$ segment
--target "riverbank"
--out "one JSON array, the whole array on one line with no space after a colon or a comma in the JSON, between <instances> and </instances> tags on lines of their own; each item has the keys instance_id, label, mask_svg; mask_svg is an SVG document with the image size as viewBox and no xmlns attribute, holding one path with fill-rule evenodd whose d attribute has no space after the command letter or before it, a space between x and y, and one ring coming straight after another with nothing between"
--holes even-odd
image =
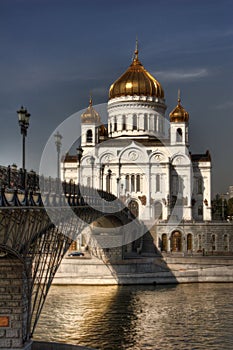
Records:
<instances>
[{"instance_id":1,"label":"riverbank","mask_svg":"<svg viewBox=\"0 0 233 350\"><path fill-rule=\"evenodd\" d=\"M159 284L182 283L211 282L233 282L233 256L180 256L174 255L159 257L144 257L121 260L114 263L105 262L96 258L64 258L55 276L53 283L55 285L119 285L142 284Z\"/></svg>"}]
</instances>

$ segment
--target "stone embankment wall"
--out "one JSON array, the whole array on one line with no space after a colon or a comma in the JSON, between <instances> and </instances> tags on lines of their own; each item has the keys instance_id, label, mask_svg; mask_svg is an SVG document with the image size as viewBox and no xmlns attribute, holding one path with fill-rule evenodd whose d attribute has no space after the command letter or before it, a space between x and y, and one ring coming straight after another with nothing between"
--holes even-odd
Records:
<instances>
[{"instance_id":1,"label":"stone embankment wall","mask_svg":"<svg viewBox=\"0 0 233 350\"><path fill-rule=\"evenodd\" d=\"M54 284L92 285L125 284L156 284L177 283L200 282L233 282L233 257L208 257L199 255L186 257L175 254L162 257L121 260L116 263L104 263L100 260L96 258L67 258L63 259L62 263L54 279Z\"/></svg>"},{"instance_id":2,"label":"stone embankment wall","mask_svg":"<svg viewBox=\"0 0 233 350\"><path fill-rule=\"evenodd\" d=\"M172 233L177 231L181 233L181 242L182 240L181 248L182 252L186 252L189 249L187 248L188 242L188 237L191 233L192 241L192 249L195 253L200 250L204 250L206 252L218 252L222 254L225 253L233 253L233 226L232 222L225 222L221 223L211 221L213 222L195 223L191 223L185 222L177 225L170 223L160 223L151 229L151 233L154 239L155 245L161 249L161 243L163 239L163 235L167 235L167 251L171 251L171 241Z\"/></svg>"}]
</instances>

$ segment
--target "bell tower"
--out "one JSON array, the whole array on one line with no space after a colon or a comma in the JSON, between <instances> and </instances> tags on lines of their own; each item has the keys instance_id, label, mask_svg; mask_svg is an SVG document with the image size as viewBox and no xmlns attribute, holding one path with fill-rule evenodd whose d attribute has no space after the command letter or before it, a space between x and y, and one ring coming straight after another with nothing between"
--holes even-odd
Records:
<instances>
[{"instance_id":1,"label":"bell tower","mask_svg":"<svg viewBox=\"0 0 233 350\"><path fill-rule=\"evenodd\" d=\"M178 91L178 103L174 110L170 113L170 141L172 146L178 146L180 145L189 146L188 135L188 129L189 113L185 110L181 104L180 91L179 89Z\"/></svg>"},{"instance_id":2,"label":"bell tower","mask_svg":"<svg viewBox=\"0 0 233 350\"><path fill-rule=\"evenodd\" d=\"M98 143L99 139L99 127L101 123L101 119L100 116L94 108L93 109L92 103L92 99L90 96L89 104L88 108L86 110L81 116L81 145L82 147L89 146L94 146Z\"/></svg>"}]
</instances>

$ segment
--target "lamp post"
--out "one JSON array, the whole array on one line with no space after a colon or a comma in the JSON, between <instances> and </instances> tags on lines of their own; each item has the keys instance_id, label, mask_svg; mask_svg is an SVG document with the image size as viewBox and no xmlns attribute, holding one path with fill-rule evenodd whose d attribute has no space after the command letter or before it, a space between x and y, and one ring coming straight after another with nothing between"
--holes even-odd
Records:
<instances>
[{"instance_id":1,"label":"lamp post","mask_svg":"<svg viewBox=\"0 0 233 350\"><path fill-rule=\"evenodd\" d=\"M106 189L108 193L109 192L110 194L111 190L111 178L112 172L110 168L108 171L108 188Z\"/></svg>"},{"instance_id":2,"label":"lamp post","mask_svg":"<svg viewBox=\"0 0 233 350\"><path fill-rule=\"evenodd\" d=\"M77 151L78 167L78 182L80 185L81 176L80 172L81 160L83 152L83 149L81 148L81 144L76 150Z\"/></svg>"},{"instance_id":3,"label":"lamp post","mask_svg":"<svg viewBox=\"0 0 233 350\"><path fill-rule=\"evenodd\" d=\"M23 106L21 106L21 109L17 111L18 116L18 120L22 136L22 168L24 173L25 171L25 139L27 135L27 130L29 126L30 112L29 114L26 108L25 110Z\"/></svg>"},{"instance_id":4,"label":"lamp post","mask_svg":"<svg viewBox=\"0 0 233 350\"><path fill-rule=\"evenodd\" d=\"M62 137L62 135L57 131L58 132L54 135L56 148L57 152L57 179L60 179L60 154L62 142L61 143Z\"/></svg>"},{"instance_id":5,"label":"lamp post","mask_svg":"<svg viewBox=\"0 0 233 350\"><path fill-rule=\"evenodd\" d=\"M102 164L101 167L101 189L103 192L103 180L104 172L105 164Z\"/></svg>"},{"instance_id":6,"label":"lamp post","mask_svg":"<svg viewBox=\"0 0 233 350\"><path fill-rule=\"evenodd\" d=\"M120 178L119 177L115 180L117 180L117 196L119 199L120 195Z\"/></svg>"}]
</instances>

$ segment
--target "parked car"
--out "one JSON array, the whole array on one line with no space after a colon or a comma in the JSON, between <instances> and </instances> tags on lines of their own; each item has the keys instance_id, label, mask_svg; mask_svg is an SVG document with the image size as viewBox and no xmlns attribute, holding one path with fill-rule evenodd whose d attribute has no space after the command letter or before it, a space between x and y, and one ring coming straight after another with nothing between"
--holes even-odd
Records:
<instances>
[{"instance_id":1,"label":"parked car","mask_svg":"<svg viewBox=\"0 0 233 350\"><path fill-rule=\"evenodd\" d=\"M72 257L75 256L80 256L78 257L84 256L84 253L80 252L72 252L69 254L67 255Z\"/></svg>"}]
</instances>

